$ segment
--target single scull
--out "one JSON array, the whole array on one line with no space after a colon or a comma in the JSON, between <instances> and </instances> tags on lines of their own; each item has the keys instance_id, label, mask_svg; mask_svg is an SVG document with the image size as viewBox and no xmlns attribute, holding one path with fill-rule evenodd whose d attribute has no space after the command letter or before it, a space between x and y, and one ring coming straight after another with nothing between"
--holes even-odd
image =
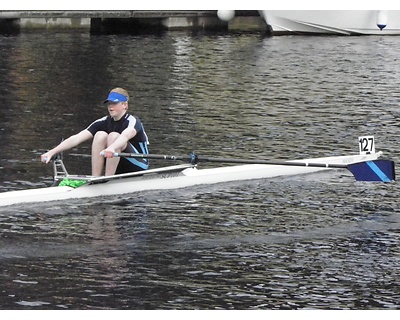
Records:
<instances>
[{"instance_id":1,"label":"single scull","mask_svg":"<svg viewBox=\"0 0 400 320\"><path fill-rule=\"evenodd\" d=\"M218 158L205 158L189 156L190 163L165 167L138 172L109 176L95 177L87 176L69 175L61 159L53 160L55 182L59 182L64 179L72 179L83 180L83 184L77 187L65 186L56 186L44 188L13 191L0 193L0 206L5 206L24 203L34 203L50 201L130 194L141 191L174 189L205 184L212 184L235 181L259 179L310 173L335 168L347 168L353 173L357 180L380 181L394 181L394 162L389 160L376 160L381 156L381 152L375 153L366 152L356 155L328 157L287 161L272 161L248 160L249 164L202 169L197 168L197 161L218 162L222 160L226 162L243 163L247 160L236 159L231 160ZM174 160L183 160L188 157L165 156L155 155L142 155L116 154L116 156L130 156Z\"/></svg>"}]
</instances>

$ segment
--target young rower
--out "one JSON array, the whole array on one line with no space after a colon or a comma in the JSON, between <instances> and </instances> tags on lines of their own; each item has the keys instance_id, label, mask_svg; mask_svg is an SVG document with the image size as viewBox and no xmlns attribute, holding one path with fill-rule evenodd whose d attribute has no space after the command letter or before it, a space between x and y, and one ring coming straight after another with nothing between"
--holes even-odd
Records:
<instances>
[{"instance_id":1,"label":"young rower","mask_svg":"<svg viewBox=\"0 0 400 320\"><path fill-rule=\"evenodd\" d=\"M102 176L104 171L106 176L117 174L145 170L149 168L148 159L142 159L113 157L115 152L119 153L123 152L148 154L148 139L141 121L138 117L131 115L127 113L129 96L127 91L122 88L115 88L110 91L108 96L104 103L107 104L109 115L95 121L85 129L61 142L58 146L41 155L41 161L45 163L50 162L51 158L56 154L74 147L89 139L93 139L92 148L92 176Z\"/></svg>"}]
</instances>

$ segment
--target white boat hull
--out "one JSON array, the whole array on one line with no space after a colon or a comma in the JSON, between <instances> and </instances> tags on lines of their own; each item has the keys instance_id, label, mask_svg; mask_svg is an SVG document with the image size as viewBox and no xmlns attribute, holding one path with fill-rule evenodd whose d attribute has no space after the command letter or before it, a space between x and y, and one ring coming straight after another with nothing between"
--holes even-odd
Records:
<instances>
[{"instance_id":1,"label":"white boat hull","mask_svg":"<svg viewBox=\"0 0 400 320\"><path fill-rule=\"evenodd\" d=\"M0 206L6 206L15 204L64 200L73 199L130 194L141 191L156 190L174 189L206 184L211 184L234 181L260 179L282 176L305 174L325 170L329 170L331 168L298 166L253 164L248 165L230 166L207 169L199 169L195 166L184 165L167 167L162 169L156 169L125 175L99 178L77 188L63 186L7 192L0 194ZM331 157L298 160L295 162L337 164L342 165L371 160L375 160L379 157L381 153L374 154Z\"/></svg>"},{"instance_id":2,"label":"white boat hull","mask_svg":"<svg viewBox=\"0 0 400 320\"><path fill-rule=\"evenodd\" d=\"M315 34L348 35L400 35L400 10L262 10L260 13L269 27L272 35L293 34Z\"/></svg>"}]
</instances>

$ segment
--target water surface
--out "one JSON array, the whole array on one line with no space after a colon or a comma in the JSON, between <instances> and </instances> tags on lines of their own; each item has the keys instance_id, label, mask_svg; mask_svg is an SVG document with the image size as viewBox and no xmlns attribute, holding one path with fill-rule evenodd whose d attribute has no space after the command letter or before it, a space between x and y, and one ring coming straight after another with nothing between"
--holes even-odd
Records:
<instances>
[{"instance_id":1,"label":"water surface","mask_svg":"<svg viewBox=\"0 0 400 320\"><path fill-rule=\"evenodd\" d=\"M309 175L193 187L179 190L145 192L124 196L0 208L0 308L5 309L398 309L400 298L400 224L398 202L400 192L397 182L387 184L355 182L349 173L341 169ZM52 181L52 168L39 162L39 155L106 113L102 103L110 88L124 86L131 94L130 111L141 118L149 136L151 153L182 155L194 151L203 156L270 159L289 159L358 153L358 136L374 134L378 149L398 163L398 136L400 61L397 54L400 45L397 37L313 37L291 36L265 38L258 34L194 34L171 32L161 35L148 36L65 34L26 34L0 38L0 139L0 192L49 186ZM90 149L90 142L63 154L68 172L87 174L90 169ZM161 161L152 161L153 168L165 164Z\"/></svg>"}]
</instances>

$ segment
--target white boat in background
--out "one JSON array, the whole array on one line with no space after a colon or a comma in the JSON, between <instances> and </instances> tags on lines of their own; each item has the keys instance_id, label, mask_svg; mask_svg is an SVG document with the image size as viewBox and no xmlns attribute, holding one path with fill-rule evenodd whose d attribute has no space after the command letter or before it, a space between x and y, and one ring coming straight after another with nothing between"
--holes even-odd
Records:
<instances>
[{"instance_id":1,"label":"white boat in background","mask_svg":"<svg viewBox=\"0 0 400 320\"><path fill-rule=\"evenodd\" d=\"M400 10L262 10L260 13L269 27L270 31L272 35L293 34L305 34L356 35L400 35Z\"/></svg>"},{"instance_id":2,"label":"white boat in background","mask_svg":"<svg viewBox=\"0 0 400 320\"><path fill-rule=\"evenodd\" d=\"M312 35L400 35L400 10L258 10L268 27L268 32L272 35L287 35L291 34ZM234 18L234 10L218 10L218 16L222 20L228 21Z\"/></svg>"}]
</instances>

